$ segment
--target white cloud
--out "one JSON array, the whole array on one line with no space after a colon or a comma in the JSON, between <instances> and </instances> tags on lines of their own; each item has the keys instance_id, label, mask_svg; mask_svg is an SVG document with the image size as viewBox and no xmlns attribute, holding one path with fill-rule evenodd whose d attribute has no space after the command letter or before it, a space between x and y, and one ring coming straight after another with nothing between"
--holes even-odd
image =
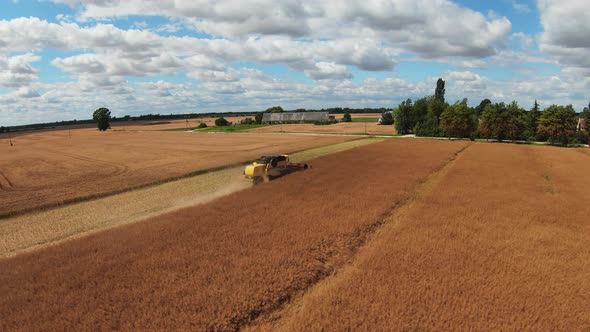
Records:
<instances>
[{"instance_id":1,"label":"white cloud","mask_svg":"<svg viewBox=\"0 0 590 332\"><path fill-rule=\"evenodd\" d=\"M83 4L83 11L78 19L84 20L139 15L161 16L181 18L195 29L211 35L234 39L239 39L255 35L277 35L301 38L339 38L344 36L358 38L370 38L377 42L385 41L395 47L401 46L429 57L445 55L457 55L471 57L489 56L495 53L497 49L503 47L503 41L511 30L511 24L505 17L495 17L489 20L481 14L448 1L414 0L394 0L390 1L374 0L357 1L353 0L331 1L301 0L254 0L245 2L238 0L172 0L150 1L137 0L115 1L93 0L52 0L72 5Z\"/></svg>"},{"instance_id":2,"label":"white cloud","mask_svg":"<svg viewBox=\"0 0 590 332\"><path fill-rule=\"evenodd\" d=\"M519 33L513 33L510 38L512 39L516 39L519 41L521 49L526 50L531 49L534 44L533 38L529 35L522 32L517 32Z\"/></svg>"},{"instance_id":3,"label":"white cloud","mask_svg":"<svg viewBox=\"0 0 590 332\"><path fill-rule=\"evenodd\" d=\"M319 62L315 64L315 68L311 69L305 70L305 74L309 77L315 80L320 80L335 79L339 80L352 78L352 75L345 66L337 64L333 62Z\"/></svg>"},{"instance_id":4,"label":"white cloud","mask_svg":"<svg viewBox=\"0 0 590 332\"><path fill-rule=\"evenodd\" d=\"M30 64L41 60L41 57L27 52L26 54L9 57L0 55L0 86L11 87L16 87L26 85L37 80L38 78L39 69L35 68Z\"/></svg>"},{"instance_id":5,"label":"white cloud","mask_svg":"<svg viewBox=\"0 0 590 332\"><path fill-rule=\"evenodd\" d=\"M541 20L544 30L540 38L540 49L557 57L559 63L566 67L583 68L587 69L590 68L590 38L590 12L587 1L583 0L538 0L538 6L541 16Z\"/></svg>"}]
</instances>

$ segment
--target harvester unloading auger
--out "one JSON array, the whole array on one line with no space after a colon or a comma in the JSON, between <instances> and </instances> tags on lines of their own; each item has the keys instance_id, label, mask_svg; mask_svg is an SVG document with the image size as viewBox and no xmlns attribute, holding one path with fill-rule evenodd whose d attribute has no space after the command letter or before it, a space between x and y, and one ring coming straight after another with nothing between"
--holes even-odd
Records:
<instances>
[{"instance_id":1,"label":"harvester unloading auger","mask_svg":"<svg viewBox=\"0 0 590 332\"><path fill-rule=\"evenodd\" d=\"M277 177L279 177L294 172L308 169L308 164L296 163L291 163L288 155L273 155L269 156L263 156L256 160L251 164L245 167L244 174L247 179L252 179L256 183L265 182Z\"/></svg>"}]
</instances>

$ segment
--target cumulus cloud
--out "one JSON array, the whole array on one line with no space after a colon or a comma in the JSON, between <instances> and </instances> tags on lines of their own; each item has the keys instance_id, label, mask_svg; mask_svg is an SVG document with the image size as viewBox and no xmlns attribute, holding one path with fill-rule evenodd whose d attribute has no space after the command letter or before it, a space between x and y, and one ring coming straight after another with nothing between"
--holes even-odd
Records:
<instances>
[{"instance_id":1,"label":"cumulus cloud","mask_svg":"<svg viewBox=\"0 0 590 332\"><path fill-rule=\"evenodd\" d=\"M26 53L26 54L9 57L0 55L0 85L7 87L16 87L26 85L37 80L38 78L39 69L35 68L30 64L41 60L41 57L33 54L34 53Z\"/></svg>"},{"instance_id":2,"label":"cumulus cloud","mask_svg":"<svg viewBox=\"0 0 590 332\"><path fill-rule=\"evenodd\" d=\"M556 56L559 62L566 67L573 67L586 69L590 68L590 57L588 57L590 50L590 14L587 1L583 0L538 0L538 8L541 15L541 20L544 30L540 38L540 50Z\"/></svg>"},{"instance_id":3,"label":"cumulus cloud","mask_svg":"<svg viewBox=\"0 0 590 332\"><path fill-rule=\"evenodd\" d=\"M503 41L511 30L511 24L504 16L489 20L482 14L448 1L414 0L394 0L390 1L372 0L359 1L353 0L331 1L301 0L257 0L245 2L237 0L220 0L212 2L207 0L172 0L150 1L137 0L115 1L81 0L52 0L71 5L80 4L84 7L79 18L83 20L138 15L164 16L185 19L194 29L212 35L233 39L256 35L279 35L297 38L336 38L344 36L373 39L404 47L430 57L445 55L457 55L471 57L489 56L503 46Z\"/></svg>"},{"instance_id":4,"label":"cumulus cloud","mask_svg":"<svg viewBox=\"0 0 590 332\"><path fill-rule=\"evenodd\" d=\"M331 62L320 62L315 64L315 68L307 70L305 70L305 74L309 77L315 80L337 79L340 80L344 79L348 79L352 77L352 75L345 66L341 65Z\"/></svg>"}]
</instances>

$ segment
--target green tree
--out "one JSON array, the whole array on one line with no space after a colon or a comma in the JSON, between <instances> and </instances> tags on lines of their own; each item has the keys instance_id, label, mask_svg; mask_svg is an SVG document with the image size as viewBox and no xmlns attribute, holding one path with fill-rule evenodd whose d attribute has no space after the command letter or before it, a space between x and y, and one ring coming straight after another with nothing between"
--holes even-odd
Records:
<instances>
[{"instance_id":1,"label":"green tree","mask_svg":"<svg viewBox=\"0 0 590 332\"><path fill-rule=\"evenodd\" d=\"M218 126L227 126L229 125L229 121L223 117L222 117L215 119L215 125Z\"/></svg>"},{"instance_id":2,"label":"green tree","mask_svg":"<svg viewBox=\"0 0 590 332\"><path fill-rule=\"evenodd\" d=\"M111 113L109 109L105 108L100 108L96 110L95 110L93 114L93 120L97 122L97 126L100 132L101 131L105 131L110 128L110 126L109 122L111 118Z\"/></svg>"},{"instance_id":3,"label":"green tree","mask_svg":"<svg viewBox=\"0 0 590 332\"><path fill-rule=\"evenodd\" d=\"M429 99L431 98L425 97L419 99L414 102L414 121L417 123L424 122L426 118L427 114L429 110Z\"/></svg>"},{"instance_id":4,"label":"green tree","mask_svg":"<svg viewBox=\"0 0 590 332\"><path fill-rule=\"evenodd\" d=\"M466 102L460 102L446 108L444 112L441 114L440 121L440 126L446 132L449 137L457 137L462 138L469 137L474 132L477 127L477 123L474 111L468 106Z\"/></svg>"},{"instance_id":5,"label":"green tree","mask_svg":"<svg viewBox=\"0 0 590 332\"><path fill-rule=\"evenodd\" d=\"M514 101L507 107L505 119L506 123L506 133L509 139L511 139L513 142L523 136L526 127L525 114L523 109L521 109L516 101Z\"/></svg>"},{"instance_id":6,"label":"green tree","mask_svg":"<svg viewBox=\"0 0 590 332\"><path fill-rule=\"evenodd\" d=\"M283 108L280 106L274 106L269 108L264 111L266 113L275 113L284 112Z\"/></svg>"},{"instance_id":7,"label":"green tree","mask_svg":"<svg viewBox=\"0 0 590 332\"><path fill-rule=\"evenodd\" d=\"M392 111L384 111L381 115L381 116L378 123L380 125L391 125L394 123L394 119Z\"/></svg>"},{"instance_id":8,"label":"green tree","mask_svg":"<svg viewBox=\"0 0 590 332\"><path fill-rule=\"evenodd\" d=\"M443 104L445 101L445 96L444 98L445 92L445 81L441 78L440 77L437 81L434 98L442 102Z\"/></svg>"},{"instance_id":9,"label":"green tree","mask_svg":"<svg viewBox=\"0 0 590 332\"><path fill-rule=\"evenodd\" d=\"M255 120L256 124L261 124L262 122L263 117L264 113L265 112L257 112L255 116Z\"/></svg>"},{"instance_id":10,"label":"green tree","mask_svg":"<svg viewBox=\"0 0 590 332\"><path fill-rule=\"evenodd\" d=\"M417 123L414 131L416 136L429 137L439 137L444 136L444 132L439 125L439 118L433 114L433 112L429 110L425 118L422 122Z\"/></svg>"},{"instance_id":11,"label":"green tree","mask_svg":"<svg viewBox=\"0 0 590 332\"><path fill-rule=\"evenodd\" d=\"M351 114L349 112L345 112L347 113L344 113L342 120L342 122L352 122Z\"/></svg>"},{"instance_id":12,"label":"green tree","mask_svg":"<svg viewBox=\"0 0 590 332\"><path fill-rule=\"evenodd\" d=\"M531 109L526 116L526 127L527 133L528 135L536 138L538 129L538 125L541 114L539 103L535 99L534 105Z\"/></svg>"},{"instance_id":13,"label":"green tree","mask_svg":"<svg viewBox=\"0 0 590 332\"><path fill-rule=\"evenodd\" d=\"M439 120L440 116L445 109L448 105L444 102L436 98L433 97L429 99L428 108L428 109Z\"/></svg>"},{"instance_id":14,"label":"green tree","mask_svg":"<svg viewBox=\"0 0 590 332\"><path fill-rule=\"evenodd\" d=\"M588 131L590 131L590 103L587 108L586 106L580 116L585 121L586 125Z\"/></svg>"},{"instance_id":15,"label":"green tree","mask_svg":"<svg viewBox=\"0 0 590 332\"><path fill-rule=\"evenodd\" d=\"M198 128L206 128L208 127L206 123L204 122L200 122L198 126Z\"/></svg>"},{"instance_id":16,"label":"green tree","mask_svg":"<svg viewBox=\"0 0 590 332\"><path fill-rule=\"evenodd\" d=\"M486 105L492 104L491 100L486 98L487 99L482 100L479 105L475 107L475 111L478 118L480 117L484 110Z\"/></svg>"},{"instance_id":17,"label":"green tree","mask_svg":"<svg viewBox=\"0 0 590 332\"><path fill-rule=\"evenodd\" d=\"M402 135L406 134L411 133L415 125L414 116L414 107L413 103L411 99L406 99L408 100L404 101L393 111L394 121L397 133Z\"/></svg>"},{"instance_id":18,"label":"green tree","mask_svg":"<svg viewBox=\"0 0 590 332\"><path fill-rule=\"evenodd\" d=\"M480 134L487 138L494 138L501 141L505 138L507 132L505 119L506 109L506 105L502 102L500 103L492 104L488 104L485 106L480 118L479 129Z\"/></svg>"},{"instance_id":19,"label":"green tree","mask_svg":"<svg viewBox=\"0 0 590 332\"><path fill-rule=\"evenodd\" d=\"M559 142L565 145L569 144L575 136L577 121L577 115L572 105L563 106L559 105L552 105L544 110L539 122L538 131L542 134L546 135L551 143Z\"/></svg>"}]
</instances>

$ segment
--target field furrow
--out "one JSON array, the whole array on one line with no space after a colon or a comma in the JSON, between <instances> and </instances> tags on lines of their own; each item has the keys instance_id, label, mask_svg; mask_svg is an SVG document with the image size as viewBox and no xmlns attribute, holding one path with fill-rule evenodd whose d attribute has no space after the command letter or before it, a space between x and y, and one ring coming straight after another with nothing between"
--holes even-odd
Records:
<instances>
[{"instance_id":1,"label":"field furrow","mask_svg":"<svg viewBox=\"0 0 590 332\"><path fill-rule=\"evenodd\" d=\"M448 163L468 143L440 141L392 140L342 152L314 160L312 170L295 174L224 197L207 204L185 209L138 223L113 229L36 252L0 260L0 301L0 330L24 329L48 330L59 329L208 329L225 330L243 327L257 317L276 309L349 261L360 245L396 206L411 196L417 185Z\"/></svg>"},{"instance_id":2,"label":"field furrow","mask_svg":"<svg viewBox=\"0 0 590 332\"><path fill-rule=\"evenodd\" d=\"M588 174L590 166L586 157L573 150L548 147L537 147L497 144L475 144L462 154L432 191L415 202L410 209L384 226L378 236L359 251L354 262L334 276L318 284L282 312L280 321L261 321L254 329L283 330L539 330L582 331L590 328L590 264L590 205L590 178L578 174Z\"/></svg>"}]
</instances>

